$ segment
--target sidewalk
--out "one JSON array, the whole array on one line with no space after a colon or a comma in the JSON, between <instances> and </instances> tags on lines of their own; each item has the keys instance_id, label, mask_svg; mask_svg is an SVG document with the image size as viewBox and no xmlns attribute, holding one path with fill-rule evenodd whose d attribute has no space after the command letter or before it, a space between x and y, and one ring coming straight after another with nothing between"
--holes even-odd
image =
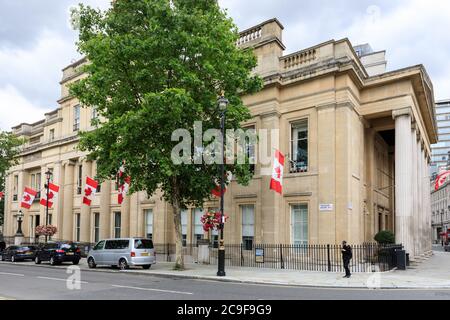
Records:
<instances>
[{"instance_id":1,"label":"sidewalk","mask_svg":"<svg viewBox=\"0 0 450 320\"><path fill-rule=\"evenodd\" d=\"M92 271L123 272L137 274L209 280L261 284L313 287L333 287L381 289L392 289L396 288L409 289L450 289L450 254L443 252L434 252L433 256L416 266L413 266L406 271L396 270L388 272L368 273L354 273L350 279L344 279L341 273L267 269L232 267L226 267L226 277L216 277L217 265L211 265L185 264L186 270L178 271L173 270L173 263L160 262L152 266L150 270L143 270L138 268L125 271L120 271L107 268L97 268ZM84 263L80 266L84 269L88 268Z\"/></svg>"},{"instance_id":2,"label":"sidewalk","mask_svg":"<svg viewBox=\"0 0 450 320\"><path fill-rule=\"evenodd\" d=\"M216 277L217 265L185 264L186 270L178 271L173 270L173 263L167 262L159 262L152 266L150 270L144 270L140 268L133 268L125 271L104 267L98 267L94 269L89 269L84 258L79 265L82 271L93 272L107 272L114 273L121 272L140 275L172 277L244 283L292 286L316 287L351 288L374 289L450 289L450 253L434 251L434 255L420 264L413 266L406 271L396 270L388 272L368 273L353 273L351 279L345 279L341 273L286 270L231 267L226 266L226 277ZM39 266L32 262L21 262L21 265ZM58 268L66 268L69 264L55 267ZM46 263L40 267L49 267Z\"/></svg>"}]
</instances>

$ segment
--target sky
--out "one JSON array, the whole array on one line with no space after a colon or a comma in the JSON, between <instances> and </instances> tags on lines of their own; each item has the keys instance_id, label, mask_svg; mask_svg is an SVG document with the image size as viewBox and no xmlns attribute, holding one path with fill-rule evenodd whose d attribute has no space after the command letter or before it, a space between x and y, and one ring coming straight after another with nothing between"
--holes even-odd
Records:
<instances>
[{"instance_id":1,"label":"sky","mask_svg":"<svg viewBox=\"0 0 450 320\"><path fill-rule=\"evenodd\" d=\"M349 38L353 45L369 43L375 51L387 50L388 71L419 64L424 64L433 82L436 100L450 98L450 43L448 35L450 28L450 1L446 0L308 0L219 0L220 4L234 20L239 29L243 30L266 20L276 17L284 25L283 42L287 48L285 54L290 53L333 39ZM62 69L80 57L75 44L78 34L71 27L69 21L69 9L80 2L105 9L109 6L111 0L0 0L0 130L7 130L23 122L31 123L44 118L44 113L57 108L60 95L60 81L62 77Z\"/></svg>"}]
</instances>

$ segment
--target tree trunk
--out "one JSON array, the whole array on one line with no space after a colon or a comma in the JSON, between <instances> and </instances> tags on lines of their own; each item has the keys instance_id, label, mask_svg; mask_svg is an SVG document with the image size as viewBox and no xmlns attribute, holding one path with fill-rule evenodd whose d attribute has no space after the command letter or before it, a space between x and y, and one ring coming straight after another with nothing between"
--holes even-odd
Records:
<instances>
[{"instance_id":1,"label":"tree trunk","mask_svg":"<svg viewBox=\"0 0 450 320\"><path fill-rule=\"evenodd\" d=\"M176 252L176 256L174 269L178 270L184 270L184 261L182 251L182 237L181 214L181 210L179 202L178 193L178 187L174 178L174 186L173 184L174 192L174 198L172 202L173 209L174 225L175 230Z\"/></svg>"}]
</instances>

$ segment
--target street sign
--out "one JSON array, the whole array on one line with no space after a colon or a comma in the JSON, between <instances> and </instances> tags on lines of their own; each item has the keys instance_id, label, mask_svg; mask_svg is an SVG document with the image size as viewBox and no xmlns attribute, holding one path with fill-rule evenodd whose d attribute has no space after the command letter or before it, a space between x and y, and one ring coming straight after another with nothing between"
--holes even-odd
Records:
<instances>
[{"instance_id":1,"label":"street sign","mask_svg":"<svg viewBox=\"0 0 450 320\"><path fill-rule=\"evenodd\" d=\"M260 248L256 248L255 251L255 262L258 263L264 263L264 249Z\"/></svg>"},{"instance_id":2,"label":"street sign","mask_svg":"<svg viewBox=\"0 0 450 320\"><path fill-rule=\"evenodd\" d=\"M319 211L333 211L333 204L319 204Z\"/></svg>"}]
</instances>

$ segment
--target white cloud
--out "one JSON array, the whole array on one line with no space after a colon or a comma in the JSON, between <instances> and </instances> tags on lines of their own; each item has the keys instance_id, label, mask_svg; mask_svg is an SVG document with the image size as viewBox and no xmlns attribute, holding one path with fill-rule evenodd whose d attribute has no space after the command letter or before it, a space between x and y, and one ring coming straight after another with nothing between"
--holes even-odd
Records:
<instances>
[{"instance_id":1,"label":"white cloud","mask_svg":"<svg viewBox=\"0 0 450 320\"><path fill-rule=\"evenodd\" d=\"M10 131L12 126L18 125L24 122L31 123L38 121L44 118L44 113L51 110L41 109L37 108L25 98L23 96L17 89L10 85L4 87L0 87L0 130Z\"/></svg>"}]
</instances>

